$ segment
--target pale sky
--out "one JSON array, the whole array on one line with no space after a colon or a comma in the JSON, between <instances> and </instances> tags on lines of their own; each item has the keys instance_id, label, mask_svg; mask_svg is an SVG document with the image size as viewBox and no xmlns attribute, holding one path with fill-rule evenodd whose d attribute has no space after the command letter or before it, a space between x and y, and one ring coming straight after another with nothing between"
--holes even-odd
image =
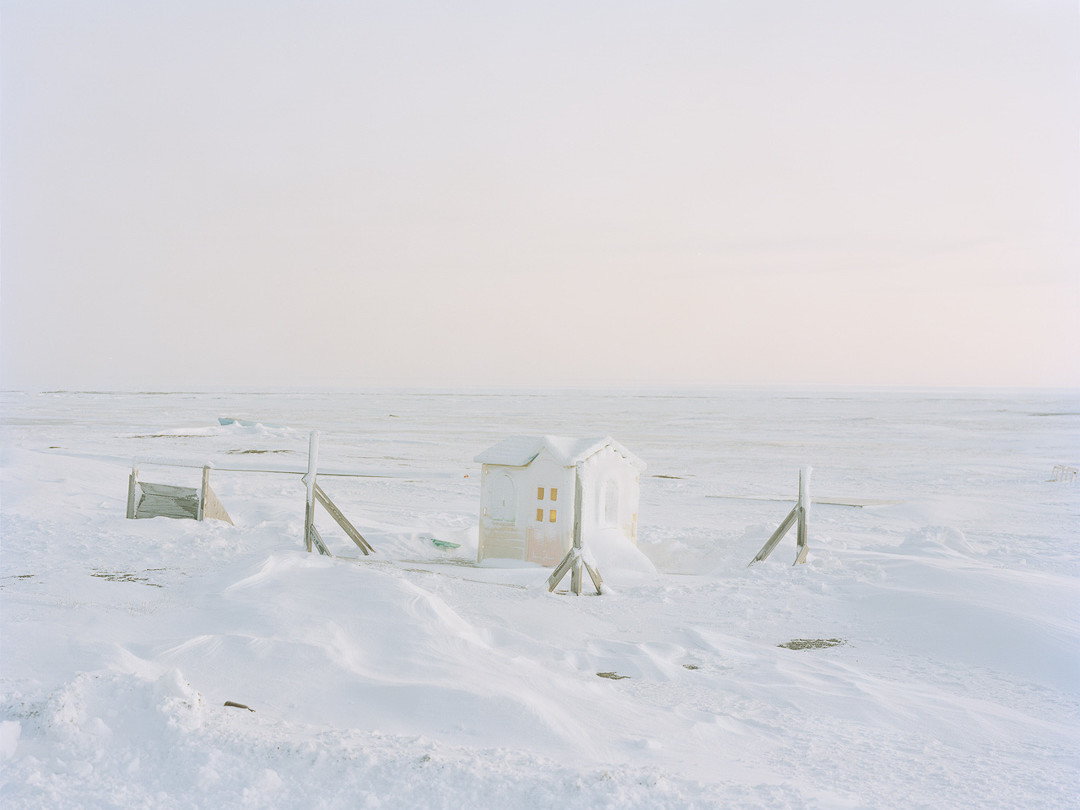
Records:
<instances>
[{"instance_id":1,"label":"pale sky","mask_svg":"<svg viewBox=\"0 0 1080 810\"><path fill-rule=\"evenodd\" d=\"M1075 0L583 2L328 2L324 0L0 0L0 384L4 388L178 389L476 385L827 384L947 386L1080 386L1080 11Z\"/></svg>"}]
</instances>

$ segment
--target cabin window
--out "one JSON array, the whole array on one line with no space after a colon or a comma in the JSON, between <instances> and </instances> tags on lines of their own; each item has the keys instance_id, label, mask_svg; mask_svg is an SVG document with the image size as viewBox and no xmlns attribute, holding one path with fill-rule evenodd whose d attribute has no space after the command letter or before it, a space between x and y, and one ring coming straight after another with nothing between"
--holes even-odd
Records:
<instances>
[{"instance_id":1,"label":"cabin window","mask_svg":"<svg viewBox=\"0 0 1080 810\"><path fill-rule=\"evenodd\" d=\"M549 522L553 523L556 522L557 516L557 510L551 509L549 512Z\"/></svg>"},{"instance_id":2,"label":"cabin window","mask_svg":"<svg viewBox=\"0 0 1080 810\"><path fill-rule=\"evenodd\" d=\"M541 507L536 510L536 518L537 522L542 522L544 518L544 511Z\"/></svg>"},{"instance_id":3,"label":"cabin window","mask_svg":"<svg viewBox=\"0 0 1080 810\"><path fill-rule=\"evenodd\" d=\"M539 487L538 490L537 499L539 500L543 500L544 498L545 489L543 487Z\"/></svg>"},{"instance_id":4,"label":"cabin window","mask_svg":"<svg viewBox=\"0 0 1080 810\"><path fill-rule=\"evenodd\" d=\"M557 501L558 488L551 488L550 493L550 497L551 501Z\"/></svg>"}]
</instances>

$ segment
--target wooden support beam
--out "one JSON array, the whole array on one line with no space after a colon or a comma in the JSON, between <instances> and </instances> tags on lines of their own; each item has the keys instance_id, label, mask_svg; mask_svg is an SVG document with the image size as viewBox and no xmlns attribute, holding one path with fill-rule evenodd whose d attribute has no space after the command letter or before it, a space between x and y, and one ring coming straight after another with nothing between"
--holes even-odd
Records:
<instances>
[{"instance_id":1,"label":"wooden support beam","mask_svg":"<svg viewBox=\"0 0 1080 810\"><path fill-rule=\"evenodd\" d=\"M548 579L549 592L553 591L562 580L572 564L574 551L573 548L561 561Z\"/></svg>"},{"instance_id":2,"label":"wooden support beam","mask_svg":"<svg viewBox=\"0 0 1080 810\"><path fill-rule=\"evenodd\" d=\"M586 560L583 555L582 559L582 563L590 578L598 594L603 594L603 582L598 570Z\"/></svg>"},{"instance_id":3,"label":"wooden support beam","mask_svg":"<svg viewBox=\"0 0 1080 810\"><path fill-rule=\"evenodd\" d=\"M548 580L549 592L554 591L569 570L571 574L571 592L580 596L582 586L583 568L587 571L596 589L598 595L603 593L601 577L597 569L585 560L582 539L582 523L583 489L579 467L575 467L575 490L573 540L572 548L558 565Z\"/></svg>"},{"instance_id":4,"label":"wooden support beam","mask_svg":"<svg viewBox=\"0 0 1080 810\"><path fill-rule=\"evenodd\" d=\"M582 563L580 554L576 554L571 564L571 592L577 595L581 595L582 579Z\"/></svg>"},{"instance_id":5,"label":"wooden support beam","mask_svg":"<svg viewBox=\"0 0 1080 810\"><path fill-rule=\"evenodd\" d=\"M315 526L311 524L308 536L309 546L313 544L320 554L327 556L333 557Z\"/></svg>"},{"instance_id":6,"label":"wooden support beam","mask_svg":"<svg viewBox=\"0 0 1080 810\"><path fill-rule=\"evenodd\" d=\"M811 502L809 494L809 481L812 468L807 467L800 470L798 500L796 504L748 565L765 560L772 552L793 525L797 524L797 554L794 565L806 563L808 549L807 544L807 518Z\"/></svg>"},{"instance_id":7,"label":"wooden support beam","mask_svg":"<svg viewBox=\"0 0 1080 810\"><path fill-rule=\"evenodd\" d=\"M758 553L751 561L750 565L756 562L765 560L771 553L798 518L799 510L797 504L788 514Z\"/></svg>"},{"instance_id":8,"label":"wooden support beam","mask_svg":"<svg viewBox=\"0 0 1080 810\"><path fill-rule=\"evenodd\" d=\"M331 516L366 556L374 552L373 548L333 502L317 483L317 468L319 437L318 431L312 431L309 440L309 455L307 472L302 479L306 486L305 525L304 533L306 550L310 552L316 547L321 554L332 556L315 526L315 502L321 503Z\"/></svg>"},{"instance_id":9,"label":"wooden support beam","mask_svg":"<svg viewBox=\"0 0 1080 810\"><path fill-rule=\"evenodd\" d=\"M316 483L314 490L315 497L326 509L338 524L366 556L371 554L374 550L366 540L325 493L320 486Z\"/></svg>"}]
</instances>

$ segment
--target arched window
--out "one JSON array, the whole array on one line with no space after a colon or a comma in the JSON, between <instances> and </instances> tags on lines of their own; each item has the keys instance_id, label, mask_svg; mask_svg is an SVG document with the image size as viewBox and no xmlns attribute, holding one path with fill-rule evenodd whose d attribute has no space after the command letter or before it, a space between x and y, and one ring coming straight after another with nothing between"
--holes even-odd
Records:
<instances>
[{"instance_id":1,"label":"arched window","mask_svg":"<svg viewBox=\"0 0 1080 810\"><path fill-rule=\"evenodd\" d=\"M496 521L514 523L516 514L516 492L513 480L506 472L493 474L490 484L489 497L489 508L492 519Z\"/></svg>"}]
</instances>

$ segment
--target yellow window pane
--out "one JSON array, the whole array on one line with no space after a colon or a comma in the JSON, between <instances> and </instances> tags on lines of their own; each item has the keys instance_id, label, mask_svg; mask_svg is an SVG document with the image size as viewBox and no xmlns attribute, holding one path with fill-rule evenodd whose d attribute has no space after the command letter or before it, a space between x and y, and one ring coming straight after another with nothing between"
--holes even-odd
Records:
<instances>
[{"instance_id":1,"label":"yellow window pane","mask_svg":"<svg viewBox=\"0 0 1080 810\"><path fill-rule=\"evenodd\" d=\"M553 509L549 511L549 522L556 523L557 510Z\"/></svg>"},{"instance_id":2,"label":"yellow window pane","mask_svg":"<svg viewBox=\"0 0 1080 810\"><path fill-rule=\"evenodd\" d=\"M542 522L544 517L544 511L541 507L541 509L537 509L536 515L536 519L538 522Z\"/></svg>"},{"instance_id":3,"label":"yellow window pane","mask_svg":"<svg viewBox=\"0 0 1080 810\"><path fill-rule=\"evenodd\" d=\"M544 488L539 486L538 490L537 499L539 500L543 500L544 498Z\"/></svg>"},{"instance_id":4,"label":"yellow window pane","mask_svg":"<svg viewBox=\"0 0 1080 810\"><path fill-rule=\"evenodd\" d=\"M551 501L556 501L557 499L558 489L553 487L550 491L550 495Z\"/></svg>"}]
</instances>

